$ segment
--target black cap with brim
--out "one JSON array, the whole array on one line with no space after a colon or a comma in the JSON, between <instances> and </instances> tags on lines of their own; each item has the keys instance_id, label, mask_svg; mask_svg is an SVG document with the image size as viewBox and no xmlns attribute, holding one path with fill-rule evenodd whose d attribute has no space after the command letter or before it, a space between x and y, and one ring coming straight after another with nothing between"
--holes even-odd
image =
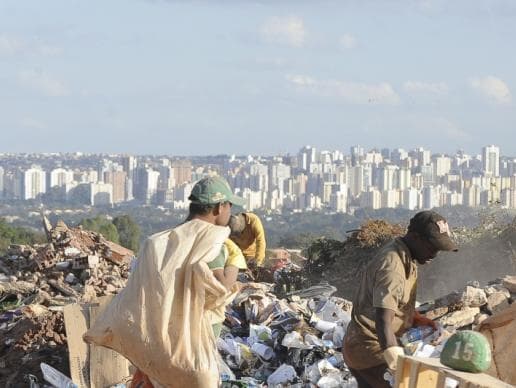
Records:
<instances>
[{"instance_id":1,"label":"black cap with brim","mask_svg":"<svg viewBox=\"0 0 516 388\"><path fill-rule=\"evenodd\" d=\"M447 234L442 234L438 236L429 236L428 239L431 244L437 249L441 251L458 251L458 247L451 239Z\"/></svg>"},{"instance_id":2,"label":"black cap with brim","mask_svg":"<svg viewBox=\"0 0 516 388\"><path fill-rule=\"evenodd\" d=\"M449 235L451 235L448 224L445 218L436 212L432 211L421 211L414 216L410 221L408 229L410 231L416 232L423 237L428 239L429 242L437 249L441 251L458 251L458 247Z\"/></svg>"}]
</instances>

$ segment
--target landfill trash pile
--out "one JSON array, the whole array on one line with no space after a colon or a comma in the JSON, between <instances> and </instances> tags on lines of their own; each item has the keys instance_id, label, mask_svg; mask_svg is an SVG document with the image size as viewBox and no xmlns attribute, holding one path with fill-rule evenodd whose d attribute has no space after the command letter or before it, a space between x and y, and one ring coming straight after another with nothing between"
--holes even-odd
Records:
<instances>
[{"instance_id":1,"label":"landfill trash pile","mask_svg":"<svg viewBox=\"0 0 516 388\"><path fill-rule=\"evenodd\" d=\"M227 309L225 326L216 344L222 357L221 377L227 387L239 386L244 387L315 386L323 388L336 387L356 387L356 382L344 364L341 351L344 334L351 317L351 303L344 299L332 296L337 289L329 284L321 284L289 293L282 300L273 293L274 284L248 282L244 284L232 303Z\"/></svg>"},{"instance_id":2,"label":"landfill trash pile","mask_svg":"<svg viewBox=\"0 0 516 388\"><path fill-rule=\"evenodd\" d=\"M49 243L31 246L19 245L10 246L5 256L0 258L0 353L0 386L27 386L27 379L41 378L40 362L44 362L68 374L68 357L66 336L62 310L64 305L71 303L88 303L101 296L116 294L125 286L129 273L129 265L134 253L119 245L106 240L102 235L78 227L70 228L60 220L54 228L44 217L44 225Z\"/></svg>"}]
</instances>

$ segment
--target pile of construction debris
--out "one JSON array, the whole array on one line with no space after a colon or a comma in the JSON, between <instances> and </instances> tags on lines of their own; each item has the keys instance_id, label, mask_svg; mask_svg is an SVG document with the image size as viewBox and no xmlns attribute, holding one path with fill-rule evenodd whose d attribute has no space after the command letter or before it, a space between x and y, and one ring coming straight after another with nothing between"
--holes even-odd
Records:
<instances>
[{"instance_id":1,"label":"pile of construction debris","mask_svg":"<svg viewBox=\"0 0 516 388\"><path fill-rule=\"evenodd\" d=\"M470 327L474 329L480 325L485 319L492 315L502 311L508 307L516 298L516 276L507 276L492 282L485 287L480 287L479 283L475 281L471 282L462 290L454 292L439 298L433 302L424 304L419 306L419 310L424 313L429 318L435 320L443 326L451 326L457 329Z\"/></svg>"},{"instance_id":2,"label":"pile of construction debris","mask_svg":"<svg viewBox=\"0 0 516 388\"><path fill-rule=\"evenodd\" d=\"M18 245L10 246L6 255L0 258L0 350L0 386L27 386L27 381L23 381L23 376L29 379L31 375L41 378L40 362L44 361L67 374L68 364L67 343L62 310L64 305L72 303L85 303L90 302L101 296L116 294L125 286L129 273L129 266L133 256L133 252L117 244L108 241L100 234L84 230L80 227L70 228L60 220L54 228L45 217L44 224L49 243L32 246Z\"/></svg>"}]
</instances>

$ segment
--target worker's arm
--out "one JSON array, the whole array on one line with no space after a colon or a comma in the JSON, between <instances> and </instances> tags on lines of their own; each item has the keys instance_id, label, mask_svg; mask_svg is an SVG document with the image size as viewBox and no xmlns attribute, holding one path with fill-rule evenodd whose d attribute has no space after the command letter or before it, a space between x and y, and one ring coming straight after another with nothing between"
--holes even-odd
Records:
<instances>
[{"instance_id":1,"label":"worker's arm","mask_svg":"<svg viewBox=\"0 0 516 388\"><path fill-rule=\"evenodd\" d=\"M435 330L437 330L437 326L436 322L428 318L420 313L416 310L415 310L413 318L413 325L414 327L423 326L429 326L433 328Z\"/></svg>"},{"instance_id":2,"label":"worker's arm","mask_svg":"<svg viewBox=\"0 0 516 388\"><path fill-rule=\"evenodd\" d=\"M262 265L265 258L266 243L264 229L262 223L256 215L253 221L253 227L254 231L256 248L255 259L258 266Z\"/></svg>"},{"instance_id":3,"label":"worker's arm","mask_svg":"<svg viewBox=\"0 0 516 388\"><path fill-rule=\"evenodd\" d=\"M395 311L398 309L404 294L404 279L401 273L405 268L397 268L398 260L394 260L390 257L386 257L384 267L377 271L375 275L375 285L373 293L373 305L375 308L375 327L381 349L383 350L383 356L388 367L392 372L396 369L398 357L404 354L403 348L398 346L393 327L393 321L395 317Z\"/></svg>"},{"instance_id":4,"label":"worker's arm","mask_svg":"<svg viewBox=\"0 0 516 388\"><path fill-rule=\"evenodd\" d=\"M375 308L375 326L380 345L383 351L383 355L388 368L392 371L396 370L398 358L399 356L404 354L403 348L398 345L394 332L392 328L392 323L395 315L394 311L386 308Z\"/></svg>"},{"instance_id":5,"label":"worker's arm","mask_svg":"<svg viewBox=\"0 0 516 388\"><path fill-rule=\"evenodd\" d=\"M239 271L238 267L232 265L228 265L224 268L213 269L213 274L217 280L225 286L229 291L235 285Z\"/></svg>"},{"instance_id":6,"label":"worker's arm","mask_svg":"<svg viewBox=\"0 0 516 388\"><path fill-rule=\"evenodd\" d=\"M381 348L384 350L392 346L398 346L397 341L394 332L392 328L392 323L395 316L394 311L386 308L375 308L375 326Z\"/></svg>"}]
</instances>

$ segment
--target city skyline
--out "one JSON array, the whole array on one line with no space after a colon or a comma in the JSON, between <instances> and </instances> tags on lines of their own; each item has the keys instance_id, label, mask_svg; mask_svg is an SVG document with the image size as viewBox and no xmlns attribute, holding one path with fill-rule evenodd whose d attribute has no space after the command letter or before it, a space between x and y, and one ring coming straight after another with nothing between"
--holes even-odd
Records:
<instances>
[{"instance_id":1,"label":"city skyline","mask_svg":"<svg viewBox=\"0 0 516 388\"><path fill-rule=\"evenodd\" d=\"M402 208L411 210L460 205L471 207L483 207L495 204L508 209L516 209L516 158L504 157L496 145L485 145L478 156L460 152L448 155L421 148L406 150L401 148L373 150L357 145L350 147L348 154L338 150L322 150L306 145L294 155L263 157L218 155L196 159L159 157L141 157L130 155L34 155L30 158L0 155L0 199L5 202L33 201L71 206L83 205L112 207L122 204L133 206L149 205L183 211L189 207L189 196L195 182L207 176L220 175L227 179L234 191L245 199L247 210L286 211L295 212L317 210L333 213L353 213L358 209Z\"/></svg>"},{"instance_id":2,"label":"city skyline","mask_svg":"<svg viewBox=\"0 0 516 388\"><path fill-rule=\"evenodd\" d=\"M516 142L511 142L516 124L516 111L513 93L516 87L516 56L512 40L516 33L516 3L508 0L490 0L482 2L431 0L362 1L272 2L267 0L210 2L156 1L135 0L104 3L55 1L51 3L7 1L0 3L0 97L3 109L0 118L0 152L67 152L191 155L230 154L279 154L310 144L320 149L336 148L345 149L351 144L361 144L367 148L423 147L449 153L461 148L470 153L489 143L503 144L506 155L516 155Z\"/></svg>"}]
</instances>

